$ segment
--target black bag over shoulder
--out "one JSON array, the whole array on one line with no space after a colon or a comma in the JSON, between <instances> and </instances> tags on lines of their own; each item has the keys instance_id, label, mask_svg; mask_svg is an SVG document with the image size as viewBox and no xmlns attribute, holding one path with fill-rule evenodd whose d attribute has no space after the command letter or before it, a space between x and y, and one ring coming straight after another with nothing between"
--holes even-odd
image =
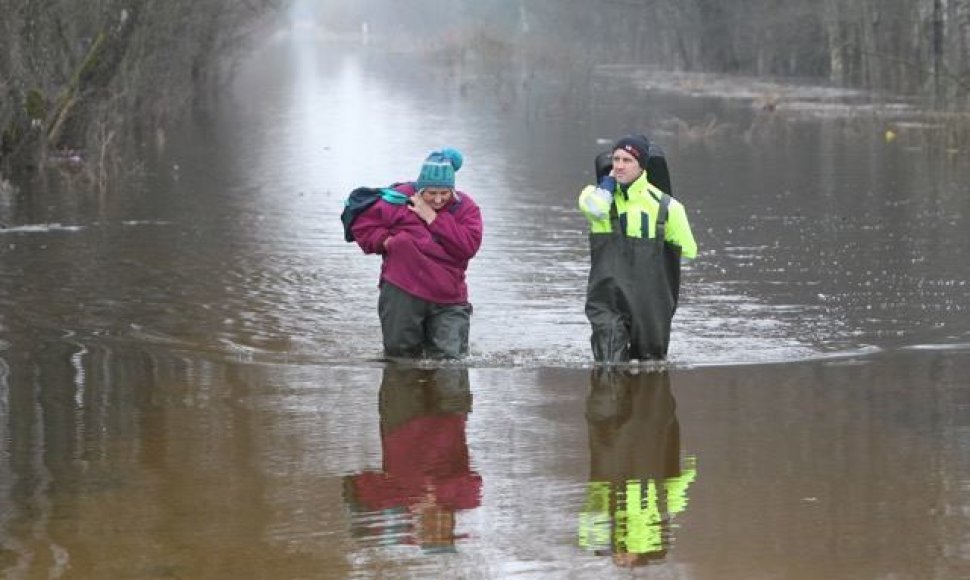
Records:
<instances>
[{"instance_id":1,"label":"black bag over shoulder","mask_svg":"<svg viewBox=\"0 0 970 580\"><path fill-rule=\"evenodd\" d=\"M360 187L353 190L344 202L344 208L341 214L341 220L344 230L344 238L346 242L354 242L352 225L356 218L379 200L383 199L389 203L398 205L409 203L407 189L400 191L396 190L401 186L408 186L403 182L395 182L389 186L382 188Z\"/></svg>"},{"instance_id":2,"label":"black bag over shoulder","mask_svg":"<svg viewBox=\"0 0 970 580\"><path fill-rule=\"evenodd\" d=\"M340 216L344 231L344 238L346 242L355 242L351 228L354 221L357 217L382 197L382 188L359 187L353 190L349 195L345 201L343 210Z\"/></svg>"}]
</instances>

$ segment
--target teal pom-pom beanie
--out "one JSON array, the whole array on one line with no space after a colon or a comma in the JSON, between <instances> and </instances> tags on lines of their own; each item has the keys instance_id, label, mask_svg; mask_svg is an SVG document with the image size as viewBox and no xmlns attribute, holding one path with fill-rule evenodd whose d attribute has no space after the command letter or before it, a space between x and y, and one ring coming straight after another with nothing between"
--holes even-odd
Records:
<instances>
[{"instance_id":1,"label":"teal pom-pom beanie","mask_svg":"<svg viewBox=\"0 0 970 580\"><path fill-rule=\"evenodd\" d=\"M455 174L461 167L463 163L463 155L455 148L444 148L430 153L422 165L418 178L415 183L415 187L419 190L430 187L438 187L454 189L455 185Z\"/></svg>"}]
</instances>

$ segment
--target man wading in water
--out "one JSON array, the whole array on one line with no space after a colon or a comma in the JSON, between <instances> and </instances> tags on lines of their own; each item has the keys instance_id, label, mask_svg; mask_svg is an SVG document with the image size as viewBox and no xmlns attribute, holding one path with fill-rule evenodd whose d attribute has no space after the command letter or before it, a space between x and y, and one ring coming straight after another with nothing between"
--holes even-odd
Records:
<instances>
[{"instance_id":1,"label":"man wading in water","mask_svg":"<svg viewBox=\"0 0 970 580\"><path fill-rule=\"evenodd\" d=\"M579 207L590 223L591 264L588 281L586 313L592 327L591 344L595 361L607 363L625 363L631 360L662 359L667 355L671 324L679 296L681 259L691 259L696 256L697 248L682 204L649 182L646 169L651 145L644 135L630 135L620 139L612 146L612 169L598 184L585 187L579 197Z\"/></svg>"}]
</instances>

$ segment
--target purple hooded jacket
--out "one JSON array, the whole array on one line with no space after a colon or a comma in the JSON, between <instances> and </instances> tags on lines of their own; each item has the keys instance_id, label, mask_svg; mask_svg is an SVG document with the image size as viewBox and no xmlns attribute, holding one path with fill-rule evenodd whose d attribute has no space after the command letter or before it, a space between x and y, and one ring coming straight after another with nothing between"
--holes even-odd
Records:
<instances>
[{"instance_id":1,"label":"purple hooded jacket","mask_svg":"<svg viewBox=\"0 0 970 580\"><path fill-rule=\"evenodd\" d=\"M352 226L353 237L366 254L381 254L383 258L380 280L389 283L418 298L436 304L464 304L468 302L465 274L470 259L475 256L481 244L483 229L480 209L472 198L456 190L450 201L440 210L431 224L427 224L405 205L396 205L380 199L356 218ZM396 185L395 190L410 197L416 192L412 183ZM386 239L394 236L388 248L383 247Z\"/></svg>"}]
</instances>

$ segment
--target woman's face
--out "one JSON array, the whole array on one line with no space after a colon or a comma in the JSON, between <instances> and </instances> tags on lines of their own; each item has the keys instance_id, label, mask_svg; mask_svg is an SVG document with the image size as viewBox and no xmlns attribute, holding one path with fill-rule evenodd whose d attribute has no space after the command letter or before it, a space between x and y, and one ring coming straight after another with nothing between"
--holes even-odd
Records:
<instances>
[{"instance_id":1,"label":"woman's face","mask_svg":"<svg viewBox=\"0 0 970 580\"><path fill-rule=\"evenodd\" d=\"M612 159L613 168L612 173L615 179L620 183L624 185L630 184L638 178L642 172L642 170L637 159L627 152L621 149L618 149L613 152Z\"/></svg>"},{"instance_id":2,"label":"woman's face","mask_svg":"<svg viewBox=\"0 0 970 580\"><path fill-rule=\"evenodd\" d=\"M423 201L436 211L439 211L451 198L453 193L451 189L447 188L441 188L430 187L423 189L420 193Z\"/></svg>"}]
</instances>

